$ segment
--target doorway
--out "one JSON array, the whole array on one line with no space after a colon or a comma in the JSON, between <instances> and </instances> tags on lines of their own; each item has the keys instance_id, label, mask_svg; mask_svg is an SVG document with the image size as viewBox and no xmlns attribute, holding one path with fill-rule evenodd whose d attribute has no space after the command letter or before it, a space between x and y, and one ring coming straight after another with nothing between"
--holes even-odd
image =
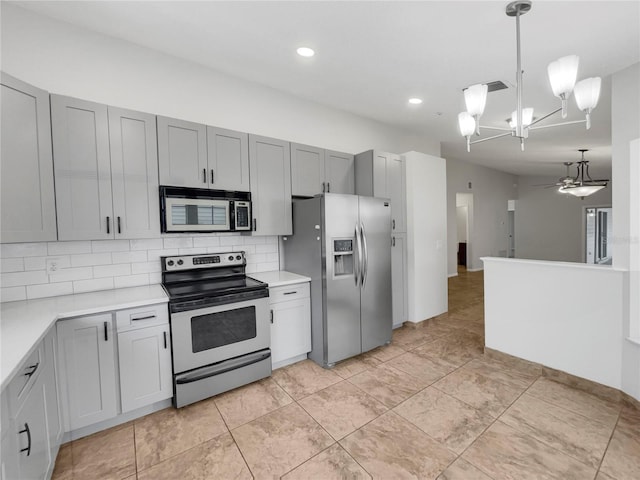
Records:
<instances>
[{"instance_id":1,"label":"doorway","mask_svg":"<svg viewBox=\"0 0 640 480\"><path fill-rule=\"evenodd\" d=\"M584 207L584 213L585 263L591 264L612 265L612 253L609 245L609 241L612 235L612 208L609 206L605 207Z\"/></svg>"},{"instance_id":2,"label":"doorway","mask_svg":"<svg viewBox=\"0 0 640 480\"><path fill-rule=\"evenodd\" d=\"M473 194L465 193L456 193L456 220L457 242L457 260L458 270L473 270L473 265L471 251L471 241L473 229Z\"/></svg>"}]
</instances>

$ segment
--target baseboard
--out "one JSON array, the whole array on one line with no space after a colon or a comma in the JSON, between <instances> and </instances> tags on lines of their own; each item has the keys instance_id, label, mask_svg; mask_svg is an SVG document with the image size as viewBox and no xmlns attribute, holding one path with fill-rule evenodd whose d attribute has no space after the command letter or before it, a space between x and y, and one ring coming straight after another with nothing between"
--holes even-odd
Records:
<instances>
[{"instance_id":1,"label":"baseboard","mask_svg":"<svg viewBox=\"0 0 640 480\"><path fill-rule=\"evenodd\" d=\"M457 277L458 275L457 271L456 273L452 274L448 274L448 278L450 278Z\"/></svg>"},{"instance_id":2,"label":"baseboard","mask_svg":"<svg viewBox=\"0 0 640 480\"><path fill-rule=\"evenodd\" d=\"M469 269L468 267L467 272L475 272L482 271L485 269L483 268Z\"/></svg>"},{"instance_id":3,"label":"baseboard","mask_svg":"<svg viewBox=\"0 0 640 480\"><path fill-rule=\"evenodd\" d=\"M308 358L306 353L291 358L274 363L273 362L272 369L274 370L299 362Z\"/></svg>"}]
</instances>

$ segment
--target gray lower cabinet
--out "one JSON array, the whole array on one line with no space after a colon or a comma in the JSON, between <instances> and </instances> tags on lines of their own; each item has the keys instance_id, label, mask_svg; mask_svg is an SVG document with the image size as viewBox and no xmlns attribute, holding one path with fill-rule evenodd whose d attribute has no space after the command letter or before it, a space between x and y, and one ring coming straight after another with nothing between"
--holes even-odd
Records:
<instances>
[{"instance_id":1,"label":"gray lower cabinet","mask_svg":"<svg viewBox=\"0 0 640 480\"><path fill-rule=\"evenodd\" d=\"M271 330L271 347L273 368L278 368L299 360L301 356L305 356L311 349L311 324L310 301L310 288L307 282L290 285L270 288Z\"/></svg>"},{"instance_id":2,"label":"gray lower cabinet","mask_svg":"<svg viewBox=\"0 0 640 480\"><path fill-rule=\"evenodd\" d=\"M322 193L333 193L354 194L354 156L349 154L327 150L311 146L291 143L291 171L292 195L310 197Z\"/></svg>"},{"instance_id":3,"label":"gray lower cabinet","mask_svg":"<svg viewBox=\"0 0 640 480\"><path fill-rule=\"evenodd\" d=\"M0 243L48 241L56 240L56 230L54 184L51 138L49 96L48 92L39 89L2 72L0 106L1 114L0 131L1 145L0 226Z\"/></svg>"},{"instance_id":4,"label":"gray lower cabinet","mask_svg":"<svg viewBox=\"0 0 640 480\"><path fill-rule=\"evenodd\" d=\"M57 326L60 375L60 389L65 431L71 431L115 417L118 412L116 381L116 362L115 331L113 327L113 317L111 313L58 321Z\"/></svg>"},{"instance_id":5,"label":"gray lower cabinet","mask_svg":"<svg viewBox=\"0 0 640 480\"><path fill-rule=\"evenodd\" d=\"M56 202L59 240L84 240L125 238L146 238L159 236L159 211L155 116L111 107L78 99L56 95L51 95L53 145L56 187Z\"/></svg>"},{"instance_id":6,"label":"gray lower cabinet","mask_svg":"<svg viewBox=\"0 0 640 480\"><path fill-rule=\"evenodd\" d=\"M50 349L55 342L55 328L49 333L22 365L18 373L2 394L2 479L44 479L51 477L62 435L60 419L57 387L55 381L55 351Z\"/></svg>"},{"instance_id":7,"label":"gray lower cabinet","mask_svg":"<svg viewBox=\"0 0 640 480\"><path fill-rule=\"evenodd\" d=\"M248 134L167 117L158 117L158 158L160 183L165 185L223 190L249 191L249 175Z\"/></svg>"},{"instance_id":8,"label":"gray lower cabinet","mask_svg":"<svg viewBox=\"0 0 640 480\"><path fill-rule=\"evenodd\" d=\"M391 199L392 225L392 232L406 232L406 185L404 160L398 155L386 152L371 150L355 155L355 194Z\"/></svg>"},{"instance_id":9,"label":"gray lower cabinet","mask_svg":"<svg viewBox=\"0 0 640 480\"><path fill-rule=\"evenodd\" d=\"M391 261L392 271L392 307L393 327L401 326L407 319L408 311L407 270L407 233L392 233Z\"/></svg>"},{"instance_id":10,"label":"gray lower cabinet","mask_svg":"<svg viewBox=\"0 0 640 480\"><path fill-rule=\"evenodd\" d=\"M249 151L252 203L254 222L254 234L261 235L286 235L292 233L291 167L290 150L289 142L250 134L249 139Z\"/></svg>"}]
</instances>

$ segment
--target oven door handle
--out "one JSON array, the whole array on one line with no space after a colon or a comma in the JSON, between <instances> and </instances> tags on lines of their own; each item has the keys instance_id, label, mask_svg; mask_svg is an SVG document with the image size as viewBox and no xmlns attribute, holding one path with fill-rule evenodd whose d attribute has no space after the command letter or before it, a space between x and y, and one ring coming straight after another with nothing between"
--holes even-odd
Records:
<instances>
[{"instance_id":1,"label":"oven door handle","mask_svg":"<svg viewBox=\"0 0 640 480\"><path fill-rule=\"evenodd\" d=\"M239 358L235 358L202 368L196 370L185 374L176 375L176 384L186 384L191 383L214 376L218 375L265 360L271 356L271 350L267 349L243 356Z\"/></svg>"}]
</instances>

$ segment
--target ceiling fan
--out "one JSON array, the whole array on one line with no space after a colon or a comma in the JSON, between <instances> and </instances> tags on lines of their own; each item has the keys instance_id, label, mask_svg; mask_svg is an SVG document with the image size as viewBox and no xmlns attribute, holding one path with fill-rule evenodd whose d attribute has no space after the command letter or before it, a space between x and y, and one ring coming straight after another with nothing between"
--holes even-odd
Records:
<instances>
[{"instance_id":1,"label":"ceiling fan","mask_svg":"<svg viewBox=\"0 0 640 480\"><path fill-rule=\"evenodd\" d=\"M546 188L559 187L558 191L561 193L568 193L577 197L583 198L592 194L604 188L608 185L609 179L592 179L589 173L589 168L588 161L584 159L584 154L589 149L580 149L577 151L581 152L581 160L577 162L577 172L575 177L569 176L569 169L573 162L563 162L567 170L567 175L561 178L554 184L538 185Z\"/></svg>"}]
</instances>

